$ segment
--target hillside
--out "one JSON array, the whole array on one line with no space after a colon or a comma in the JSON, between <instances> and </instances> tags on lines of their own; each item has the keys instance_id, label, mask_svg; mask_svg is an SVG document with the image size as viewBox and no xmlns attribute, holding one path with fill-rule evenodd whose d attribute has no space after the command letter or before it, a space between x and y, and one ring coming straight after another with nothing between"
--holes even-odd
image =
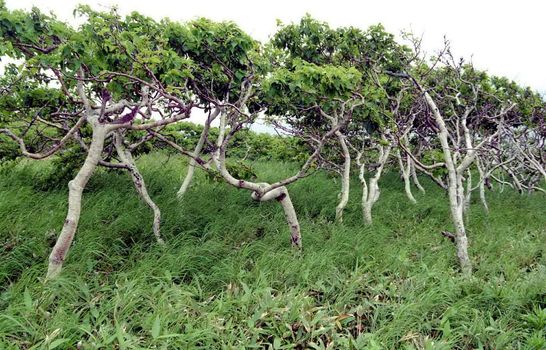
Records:
<instances>
[{"instance_id":1,"label":"hillside","mask_svg":"<svg viewBox=\"0 0 546 350\"><path fill-rule=\"evenodd\" d=\"M60 279L43 284L48 253L64 221L67 189L44 191L35 186L47 170L47 164L23 162L15 167L4 165L0 175L0 349L241 349L246 348L309 349L544 349L546 320L546 206L543 194L521 195L511 191L487 193L492 214L486 216L477 200L472 203L468 220L470 251L475 271L472 278L463 278L459 272L453 244L439 234L451 226L445 194L425 178L427 194L417 194L418 205L411 205L404 195L403 184L396 173L388 173L381 182L382 195L374 209L374 225L363 226L359 203L360 190L355 177L343 224L333 223L339 181L320 172L290 186L291 196L298 213L303 234L303 253L291 248L282 210L275 202L255 203L246 192L207 179L201 172L182 202L175 195L185 170L183 159L154 152L137 160L152 196L162 210L162 234L168 244L163 248L156 244L151 229L152 212L137 197L128 175L102 172L94 175L84 195L82 215L75 240ZM295 171L294 165L270 162L254 164L261 179L272 180Z\"/></svg>"}]
</instances>

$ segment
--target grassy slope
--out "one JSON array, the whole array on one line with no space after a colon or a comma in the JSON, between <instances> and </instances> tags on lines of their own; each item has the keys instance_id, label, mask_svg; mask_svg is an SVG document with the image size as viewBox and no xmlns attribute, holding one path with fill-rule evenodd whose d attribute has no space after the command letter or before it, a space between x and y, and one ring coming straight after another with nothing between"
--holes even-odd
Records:
<instances>
[{"instance_id":1,"label":"grassy slope","mask_svg":"<svg viewBox=\"0 0 546 350\"><path fill-rule=\"evenodd\" d=\"M151 211L137 199L127 175L97 174L91 181L91 190L85 193L79 230L60 280L42 285L49 248L65 217L66 191L38 192L30 186L44 168L36 165L18 167L0 174L0 348L74 348L80 340L84 349L165 349L268 348L320 348L329 343L332 348L506 349L541 348L546 326L546 224L544 195L521 196L511 192L489 193L491 216L485 217L478 202L473 202L468 225L475 275L467 281L458 276L453 245L438 234L450 226L445 196L429 182L426 195L418 195L419 205L411 206L395 173L382 180L382 195L374 210L376 222L370 228L361 225L358 182L354 182L344 225L332 223L337 191L336 181L320 173L289 187L303 230L304 253L292 251L281 208L275 203L253 203L246 192L206 181L202 174L181 203L173 199L183 173L182 160L155 154L139 160L151 194L163 211L162 233L168 244L164 250L155 244L151 230ZM291 167L283 164L257 164L259 174L270 180L289 172Z\"/></svg>"}]
</instances>

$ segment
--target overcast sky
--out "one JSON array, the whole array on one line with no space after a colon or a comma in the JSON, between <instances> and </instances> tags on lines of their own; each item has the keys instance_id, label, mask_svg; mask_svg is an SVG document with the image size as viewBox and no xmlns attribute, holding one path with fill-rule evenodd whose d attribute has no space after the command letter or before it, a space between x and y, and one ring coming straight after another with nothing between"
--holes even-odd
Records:
<instances>
[{"instance_id":1,"label":"overcast sky","mask_svg":"<svg viewBox=\"0 0 546 350\"><path fill-rule=\"evenodd\" d=\"M286 23L297 21L306 13L335 26L354 26L366 29L371 24L381 23L391 32L397 34L402 30L410 29L415 33L424 36L424 47L432 53L441 46L445 34L451 42L454 54L472 59L476 66L493 74L505 76L546 94L546 1L536 0L521 0L517 1L461 0L456 1L426 0L413 1L405 0L362 1L336 0L326 1L318 0L271 0L267 1L249 0L193 0L189 1L163 0L143 1L127 0L6 0L8 8L30 8L34 5L54 12L62 19L73 22L72 11L78 3L86 3L96 7L117 5L123 14L135 10L157 19L164 17L185 21L201 16L217 20L233 20L257 40L266 41L275 30L277 18Z\"/></svg>"}]
</instances>

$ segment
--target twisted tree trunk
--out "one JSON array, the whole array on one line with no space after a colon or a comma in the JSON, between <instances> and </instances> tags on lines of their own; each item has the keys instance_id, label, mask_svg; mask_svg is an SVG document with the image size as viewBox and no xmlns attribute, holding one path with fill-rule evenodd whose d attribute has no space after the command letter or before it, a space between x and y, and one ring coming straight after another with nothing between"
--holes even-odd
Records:
<instances>
[{"instance_id":1,"label":"twisted tree trunk","mask_svg":"<svg viewBox=\"0 0 546 350\"><path fill-rule=\"evenodd\" d=\"M225 136L226 132L226 115L223 111L220 115L219 132L218 138L216 142L217 148L212 157L217 169L226 182L237 188L243 188L252 191L251 195L251 199L263 202L275 199L280 203L283 208L291 236L291 241L292 245L298 248L302 248L302 242L300 228L296 213L286 187L282 186L272 188L271 184L263 183L254 183L249 181L237 179L232 176L227 169L226 164L226 156L225 152L226 142Z\"/></svg>"},{"instance_id":2,"label":"twisted tree trunk","mask_svg":"<svg viewBox=\"0 0 546 350\"><path fill-rule=\"evenodd\" d=\"M136 165L131 153L125 148L121 134L117 131L114 136L114 141L117 153L120 159L127 167L137 192L147 205L152 209L154 217L153 224L153 232L156 239L159 244L165 244L160 234L160 229L161 213L159 208L149 195L143 178Z\"/></svg>"}]
</instances>

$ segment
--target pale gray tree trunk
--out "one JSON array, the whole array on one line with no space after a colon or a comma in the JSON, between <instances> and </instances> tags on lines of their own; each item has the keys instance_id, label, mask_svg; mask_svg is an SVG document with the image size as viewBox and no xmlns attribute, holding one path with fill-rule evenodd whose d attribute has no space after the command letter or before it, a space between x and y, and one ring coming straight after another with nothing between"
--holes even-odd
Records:
<instances>
[{"instance_id":1,"label":"pale gray tree trunk","mask_svg":"<svg viewBox=\"0 0 546 350\"><path fill-rule=\"evenodd\" d=\"M343 171L341 175L341 186L340 199L338 204L336 207L336 221L341 223L343 220L343 212L347 205L349 199L350 183L350 178L351 158L349 150L345 138L345 136L341 134L341 132L337 131L336 134L342 150L344 161Z\"/></svg>"},{"instance_id":2,"label":"pale gray tree trunk","mask_svg":"<svg viewBox=\"0 0 546 350\"><path fill-rule=\"evenodd\" d=\"M152 226L154 235L158 243L162 245L164 242L160 234L160 230L161 212L159 208L149 195L143 177L139 171L133 158L131 153L126 148L123 144L123 139L120 133L116 132L114 135L114 141L117 153L121 161L126 165L131 177L136 190L144 202L152 209L154 217Z\"/></svg>"},{"instance_id":3,"label":"pale gray tree trunk","mask_svg":"<svg viewBox=\"0 0 546 350\"><path fill-rule=\"evenodd\" d=\"M372 214L372 209L373 205L377 200L379 196L380 192L376 181L373 181L372 177L369 182L369 186L366 186L363 190L367 190L367 194L365 197L363 193L363 204L362 202L363 217L367 225L373 223Z\"/></svg>"},{"instance_id":4,"label":"pale gray tree trunk","mask_svg":"<svg viewBox=\"0 0 546 350\"><path fill-rule=\"evenodd\" d=\"M509 167L503 164L502 169L505 170L512 179L515 187L517 188L518 192L523 193L523 187L521 183L518 179L518 178L510 168L510 167Z\"/></svg>"},{"instance_id":5,"label":"pale gray tree trunk","mask_svg":"<svg viewBox=\"0 0 546 350\"><path fill-rule=\"evenodd\" d=\"M294 247L302 248L301 233L300 226L298 220L297 215L290 197L287 189L284 186L279 188L283 192L278 196L276 198L279 202L283 208L287 222L288 223L291 235L291 242Z\"/></svg>"},{"instance_id":6,"label":"pale gray tree trunk","mask_svg":"<svg viewBox=\"0 0 546 350\"><path fill-rule=\"evenodd\" d=\"M363 151L358 151L360 152L357 152L356 162L359 167L359 179L361 184L362 190L361 202L362 208L363 218L365 218L364 207L364 206L367 201L368 193L368 189L367 182L365 178L365 162L361 160L363 155Z\"/></svg>"},{"instance_id":7,"label":"pale gray tree trunk","mask_svg":"<svg viewBox=\"0 0 546 350\"><path fill-rule=\"evenodd\" d=\"M93 129L92 141L90 145L86 159L74 179L69 182L68 210L61 233L60 233L49 257L49 264L46 279L52 279L58 276L62 269L62 266L72 242L79 222L81 207L82 193L101 158L105 138L108 132L107 128L99 123L97 116L87 118Z\"/></svg>"},{"instance_id":8,"label":"pale gray tree trunk","mask_svg":"<svg viewBox=\"0 0 546 350\"><path fill-rule=\"evenodd\" d=\"M193 177L196 165L195 157L199 156L207 139L211 123L218 115L221 109L217 108L211 115L209 115L205 123L204 128L201 134L193 153L193 157L190 157L190 159L186 176L178 192L177 191L177 196L180 200L186 192L191 184Z\"/></svg>"},{"instance_id":9,"label":"pale gray tree trunk","mask_svg":"<svg viewBox=\"0 0 546 350\"><path fill-rule=\"evenodd\" d=\"M380 193L378 183L385 165L390 154L392 146L390 142L389 142L388 146L380 145L379 150L378 165L373 176L368 181L367 186L364 176L360 177L363 189L362 202L363 217L366 224L372 224L372 210L373 206L378 200ZM361 173L363 173L363 169L361 164ZM383 140L386 141L386 139L383 135Z\"/></svg>"},{"instance_id":10,"label":"pale gray tree trunk","mask_svg":"<svg viewBox=\"0 0 546 350\"><path fill-rule=\"evenodd\" d=\"M463 209L465 214L467 214L469 210L471 201L472 191L472 177L470 169L467 169L466 190L464 198L464 207Z\"/></svg>"},{"instance_id":11,"label":"pale gray tree trunk","mask_svg":"<svg viewBox=\"0 0 546 350\"><path fill-rule=\"evenodd\" d=\"M251 199L263 202L268 201L274 199L278 201L281 205L283 209L285 216L286 220L288 224L291 236L291 241L292 245L301 248L302 246L300 226L298 221L296 212L286 187L283 186L267 192L265 195L260 196L258 192L253 192L251 195ZM265 188L270 185L262 182L261 186Z\"/></svg>"},{"instance_id":12,"label":"pale gray tree trunk","mask_svg":"<svg viewBox=\"0 0 546 350\"><path fill-rule=\"evenodd\" d=\"M472 267L468 252L468 241L465 229L463 211L463 204L460 197L457 192L456 186L449 185L448 189L448 193L450 200L450 209L452 218L455 228L455 239L457 255L462 273L465 275L470 275L472 271Z\"/></svg>"},{"instance_id":13,"label":"pale gray tree trunk","mask_svg":"<svg viewBox=\"0 0 546 350\"><path fill-rule=\"evenodd\" d=\"M414 185L417 187L420 192L425 193L425 190L420 183L417 176L415 164L414 164L413 160L409 159L408 160L411 165L411 174Z\"/></svg>"},{"instance_id":14,"label":"pale gray tree trunk","mask_svg":"<svg viewBox=\"0 0 546 350\"><path fill-rule=\"evenodd\" d=\"M472 273L472 265L468 253L468 241L465 229L463 214L464 208L464 189L462 185L462 176L457 169L453 160L453 156L449 144L449 135L443 118L438 108L433 100L426 90L421 88L428 106L432 111L436 122L439 128L438 136L442 149L446 168L448 172L448 195L450 206L450 210L455 229L455 239L457 254L462 273L467 276Z\"/></svg>"},{"instance_id":15,"label":"pale gray tree trunk","mask_svg":"<svg viewBox=\"0 0 546 350\"><path fill-rule=\"evenodd\" d=\"M406 196L407 196L411 203L416 204L417 202L412 193L411 188L411 178L410 180L411 172L411 165L410 160L408 156L406 156L406 164L404 164L404 162L401 156L400 151L396 151L398 152L396 153L400 169L402 173L402 177L403 177Z\"/></svg>"},{"instance_id":16,"label":"pale gray tree trunk","mask_svg":"<svg viewBox=\"0 0 546 350\"><path fill-rule=\"evenodd\" d=\"M301 232L296 212L286 187L284 186L273 188L268 183L255 183L245 180L236 179L228 171L226 165L225 151L226 115L223 111L220 115L219 132L216 144L217 148L213 155L213 160L219 172L226 182L237 188L243 188L252 191L251 198L254 200L263 202L275 199L280 203L283 209L287 223L289 227L291 238L291 242L294 247L301 248L302 246Z\"/></svg>"},{"instance_id":17,"label":"pale gray tree trunk","mask_svg":"<svg viewBox=\"0 0 546 350\"><path fill-rule=\"evenodd\" d=\"M477 163L477 166L480 178L479 181L479 195L486 214L490 213L489 212L488 204L485 195L485 182L486 180L483 168L478 158L476 165Z\"/></svg>"}]
</instances>

